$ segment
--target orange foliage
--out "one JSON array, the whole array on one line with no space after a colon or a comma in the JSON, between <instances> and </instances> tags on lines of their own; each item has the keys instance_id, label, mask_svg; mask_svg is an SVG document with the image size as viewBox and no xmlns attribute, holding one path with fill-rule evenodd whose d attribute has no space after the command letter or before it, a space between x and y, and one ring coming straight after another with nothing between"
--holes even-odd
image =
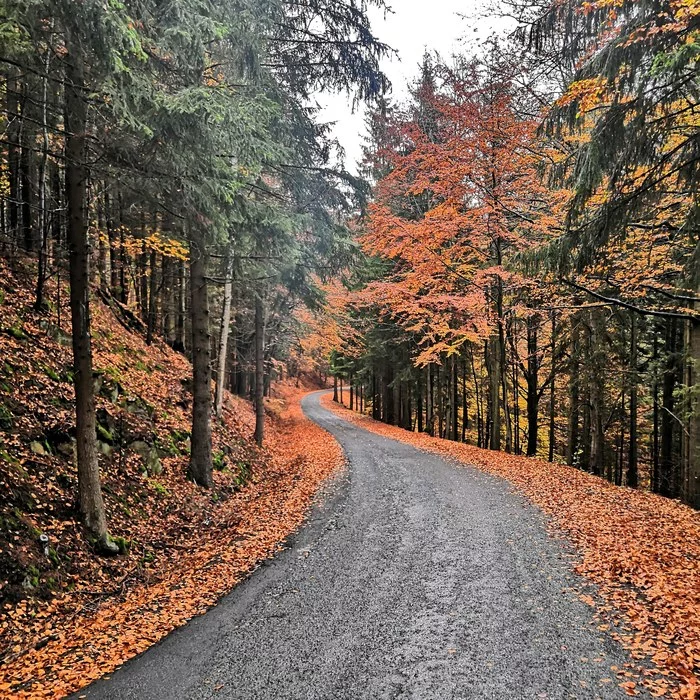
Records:
<instances>
[{"instance_id":1,"label":"orange foliage","mask_svg":"<svg viewBox=\"0 0 700 700\"><path fill-rule=\"evenodd\" d=\"M548 150L536 138L537 122L521 119L515 112L508 75L481 77L479 65L473 65L464 80L449 76L440 92L424 91L420 99L435 122L428 129L418 117L395 125L402 135L402 147L383 154L392 169L379 183L363 243L364 251L393 261L392 275L370 284L356 296L355 304L378 306L408 330L420 333L425 348L418 362L431 362L442 352L490 335L502 311L496 286L507 285L511 292L533 286L534 282L506 267L507 260L550 239L560 225L559 209L569 195L566 191L553 192L541 184L537 169Z\"/></svg>"}]
</instances>

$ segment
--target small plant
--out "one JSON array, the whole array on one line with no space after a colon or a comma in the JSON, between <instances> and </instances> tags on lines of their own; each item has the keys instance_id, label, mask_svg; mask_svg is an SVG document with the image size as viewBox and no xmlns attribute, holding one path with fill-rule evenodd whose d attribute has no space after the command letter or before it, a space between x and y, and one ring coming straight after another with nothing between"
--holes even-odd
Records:
<instances>
[{"instance_id":1,"label":"small plant","mask_svg":"<svg viewBox=\"0 0 700 700\"><path fill-rule=\"evenodd\" d=\"M21 322L18 320L15 325L8 329L9 334L13 337L18 340L26 340L28 337L24 331L22 327Z\"/></svg>"},{"instance_id":2,"label":"small plant","mask_svg":"<svg viewBox=\"0 0 700 700\"><path fill-rule=\"evenodd\" d=\"M56 382L61 382L62 380L59 374L49 367L45 365L44 370L45 374L51 379Z\"/></svg>"},{"instance_id":3,"label":"small plant","mask_svg":"<svg viewBox=\"0 0 700 700\"><path fill-rule=\"evenodd\" d=\"M4 430L8 430L12 429L13 425L13 416L11 412L8 407L1 403L0 404L0 428Z\"/></svg>"},{"instance_id":4,"label":"small plant","mask_svg":"<svg viewBox=\"0 0 700 700\"><path fill-rule=\"evenodd\" d=\"M213 453L212 464L214 470L220 471L224 469L226 465L226 459L225 455L222 451L218 451Z\"/></svg>"},{"instance_id":5,"label":"small plant","mask_svg":"<svg viewBox=\"0 0 700 700\"><path fill-rule=\"evenodd\" d=\"M168 496L169 492L167 488L160 482L154 479L150 479L150 484L157 494L161 496Z\"/></svg>"}]
</instances>

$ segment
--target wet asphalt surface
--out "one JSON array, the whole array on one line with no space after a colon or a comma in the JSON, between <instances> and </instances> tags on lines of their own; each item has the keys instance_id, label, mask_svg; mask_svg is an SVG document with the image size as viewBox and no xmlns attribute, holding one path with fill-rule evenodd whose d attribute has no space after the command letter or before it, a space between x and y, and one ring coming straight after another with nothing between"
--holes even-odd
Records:
<instances>
[{"instance_id":1,"label":"wet asphalt surface","mask_svg":"<svg viewBox=\"0 0 700 700\"><path fill-rule=\"evenodd\" d=\"M602 698L625 698L609 666L626 662L624 652L592 624L592 610L569 589L581 581L570 572L571 554L564 543L547 535L543 516L500 480L363 430L320 407L316 393L303 400L307 415L335 436L347 453L348 470L325 487L306 526L289 543L289 548L257 571L215 607L103 680L76 694L93 700L186 698L320 700Z\"/></svg>"}]
</instances>

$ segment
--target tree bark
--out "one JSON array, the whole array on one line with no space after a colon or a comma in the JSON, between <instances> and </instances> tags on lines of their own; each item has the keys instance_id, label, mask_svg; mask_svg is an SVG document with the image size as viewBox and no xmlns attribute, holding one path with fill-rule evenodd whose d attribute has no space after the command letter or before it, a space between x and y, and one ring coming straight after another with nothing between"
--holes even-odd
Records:
<instances>
[{"instance_id":1,"label":"tree bark","mask_svg":"<svg viewBox=\"0 0 700 700\"><path fill-rule=\"evenodd\" d=\"M501 419L500 404L501 372L500 365L501 351L499 346L498 335L490 337L487 343L487 351L486 355L489 380L489 390L488 401L490 416L490 422L489 449L497 451L501 449Z\"/></svg>"},{"instance_id":2,"label":"tree bark","mask_svg":"<svg viewBox=\"0 0 700 700\"><path fill-rule=\"evenodd\" d=\"M589 368L590 392L591 429L590 470L593 474L600 475L604 474L604 441L603 418L603 389L600 369L604 364L605 359L602 350L602 335L601 320L598 313L594 310L591 314L591 352L589 359L591 364Z\"/></svg>"},{"instance_id":3,"label":"tree bark","mask_svg":"<svg viewBox=\"0 0 700 700\"><path fill-rule=\"evenodd\" d=\"M158 264L156 249L152 249L150 253L149 270L150 274L149 281L148 306L147 332L146 343L151 346L153 340L155 331L157 316Z\"/></svg>"},{"instance_id":4,"label":"tree bark","mask_svg":"<svg viewBox=\"0 0 700 700\"><path fill-rule=\"evenodd\" d=\"M638 401L638 322L636 313L631 312L630 360L629 436L629 446L626 485L635 488L638 484L638 440L637 423Z\"/></svg>"},{"instance_id":5,"label":"tree bark","mask_svg":"<svg viewBox=\"0 0 700 700\"><path fill-rule=\"evenodd\" d=\"M579 372L578 359L580 334L577 316L572 316L571 362L569 372L569 406L567 432L567 438L565 458L568 465L573 466L577 458L579 442Z\"/></svg>"},{"instance_id":6,"label":"tree bark","mask_svg":"<svg viewBox=\"0 0 700 700\"><path fill-rule=\"evenodd\" d=\"M261 447L264 440L264 404L263 400L264 390L264 313L262 293L259 289L255 296L255 411L256 415L255 434L256 443Z\"/></svg>"},{"instance_id":7,"label":"tree bark","mask_svg":"<svg viewBox=\"0 0 700 700\"><path fill-rule=\"evenodd\" d=\"M539 318L533 315L527 319L527 349L528 353L526 382L527 386L527 415L528 429L527 456L536 456L538 446L538 430L539 396L538 391L539 371L537 325Z\"/></svg>"},{"instance_id":8,"label":"tree bark","mask_svg":"<svg viewBox=\"0 0 700 700\"><path fill-rule=\"evenodd\" d=\"M223 407L224 381L226 370L226 363L228 347L228 342L231 314L233 263L233 257L229 254L226 259L222 317L221 321L217 359L217 364L215 398L215 410L217 418L221 419Z\"/></svg>"},{"instance_id":9,"label":"tree bark","mask_svg":"<svg viewBox=\"0 0 700 700\"><path fill-rule=\"evenodd\" d=\"M88 533L102 550L114 552L116 547L109 538L100 481L97 446L89 300L89 247L86 202L87 179L88 175L86 164L87 146L87 110L86 97L83 93L83 58L78 48L67 38L65 102L65 145L66 171L65 175L68 230L71 317L74 366L74 384L76 400L76 431L79 502L80 511Z\"/></svg>"},{"instance_id":10,"label":"tree bark","mask_svg":"<svg viewBox=\"0 0 700 700\"><path fill-rule=\"evenodd\" d=\"M212 472L212 446L211 423L212 406L211 383L211 343L209 323L208 289L206 279L207 255L203 245L198 245L192 242L190 256L190 272L192 331L193 397L191 443L191 454L188 475L199 486L209 488L213 485Z\"/></svg>"},{"instance_id":11,"label":"tree bark","mask_svg":"<svg viewBox=\"0 0 700 700\"><path fill-rule=\"evenodd\" d=\"M696 317L692 322L690 353L691 367L690 371L691 403L691 415L688 434L688 442L690 450L688 480L686 486L685 500L696 509L700 509L700 322ZM694 306L699 306L697 301ZM700 295L700 289L696 292Z\"/></svg>"}]
</instances>

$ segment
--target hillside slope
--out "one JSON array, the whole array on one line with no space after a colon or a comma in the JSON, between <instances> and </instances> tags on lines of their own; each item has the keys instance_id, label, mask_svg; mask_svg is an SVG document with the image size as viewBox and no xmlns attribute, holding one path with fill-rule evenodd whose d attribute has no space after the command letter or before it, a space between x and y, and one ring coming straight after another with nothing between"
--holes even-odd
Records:
<instances>
[{"instance_id":1,"label":"hillside slope","mask_svg":"<svg viewBox=\"0 0 700 700\"><path fill-rule=\"evenodd\" d=\"M120 544L123 555L112 558L96 557L78 522L73 440L74 425L69 324L65 296L46 313L33 312L30 275L0 268L0 483L0 595L5 603L0 614L0 692L4 697L55 696L80 687L146 647L215 601L299 525L318 486L342 461L341 451L328 435L304 419L297 403L302 391L282 386L282 397L268 402L269 450L258 450L253 441L254 416L250 404L232 395L226 397L223 421L214 425L215 489L204 491L185 479L189 443L190 365L185 358L160 342L147 346L140 334L128 328L138 323L117 306L117 314L98 299L92 309L101 472L110 530ZM54 285L50 298L58 300L58 288Z\"/></svg>"}]
</instances>

